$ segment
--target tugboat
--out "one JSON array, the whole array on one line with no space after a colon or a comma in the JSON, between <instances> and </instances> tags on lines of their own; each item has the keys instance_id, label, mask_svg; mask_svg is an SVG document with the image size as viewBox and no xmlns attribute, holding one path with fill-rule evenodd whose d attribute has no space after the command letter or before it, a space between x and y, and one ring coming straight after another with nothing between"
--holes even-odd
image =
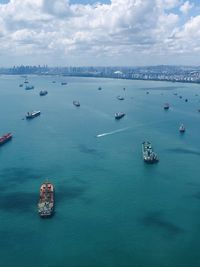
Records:
<instances>
[{"instance_id":1,"label":"tugboat","mask_svg":"<svg viewBox=\"0 0 200 267\"><path fill-rule=\"evenodd\" d=\"M117 96L117 99L120 100L124 100L124 97L120 96Z\"/></svg>"},{"instance_id":2,"label":"tugboat","mask_svg":"<svg viewBox=\"0 0 200 267\"><path fill-rule=\"evenodd\" d=\"M164 109L167 110L169 109L169 104L167 103L164 104Z\"/></svg>"},{"instance_id":3,"label":"tugboat","mask_svg":"<svg viewBox=\"0 0 200 267\"><path fill-rule=\"evenodd\" d=\"M73 103L75 106L80 107L80 102L79 101L75 101L74 99Z\"/></svg>"},{"instance_id":4,"label":"tugboat","mask_svg":"<svg viewBox=\"0 0 200 267\"><path fill-rule=\"evenodd\" d=\"M146 163L157 163L159 160L157 155L154 151L153 153L153 149L151 143L147 141L144 141L142 144L142 148L143 158Z\"/></svg>"},{"instance_id":5,"label":"tugboat","mask_svg":"<svg viewBox=\"0 0 200 267\"><path fill-rule=\"evenodd\" d=\"M50 217L53 215L54 211L54 187L52 183L48 182L45 182L41 185L40 190L40 194L38 206L38 212L40 216L40 217L45 218Z\"/></svg>"},{"instance_id":6,"label":"tugboat","mask_svg":"<svg viewBox=\"0 0 200 267\"><path fill-rule=\"evenodd\" d=\"M48 94L48 91L44 90L41 90L40 92L40 96L44 96Z\"/></svg>"},{"instance_id":7,"label":"tugboat","mask_svg":"<svg viewBox=\"0 0 200 267\"><path fill-rule=\"evenodd\" d=\"M40 115L42 113L39 111L33 111L31 112L27 112L26 117L26 119L31 119L36 117Z\"/></svg>"},{"instance_id":8,"label":"tugboat","mask_svg":"<svg viewBox=\"0 0 200 267\"><path fill-rule=\"evenodd\" d=\"M30 90L34 89L34 86L30 85L32 86L27 86L26 85L25 90Z\"/></svg>"},{"instance_id":9,"label":"tugboat","mask_svg":"<svg viewBox=\"0 0 200 267\"><path fill-rule=\"evenodd\" d=\"M120 119L125 116L125 113L121 112L117 112L116 114L115 112L115 119L119 120Z\"/></svg>"},{"instance_id":10,"label":"tugboat","mask_svg":"<svg viewBox=\"0 0 200 267\"><path fill-rule=\"evenodd\" d=\"M179 132L182 133L186 132L185 131L185 128L183 124L181 124L179 128Z\"/></svg>"},{"instance_id":11,"label":"tugboat","mask_svg":"<svg viewBox=\"0 0 200 267\"><path fill-rule=\"evenodd\" d=\"M12 139L12 133L6 133L8 134L4 134L4 135L0 137L0 146L4 144L10 140Z\"/></svg>"}]
</instances>

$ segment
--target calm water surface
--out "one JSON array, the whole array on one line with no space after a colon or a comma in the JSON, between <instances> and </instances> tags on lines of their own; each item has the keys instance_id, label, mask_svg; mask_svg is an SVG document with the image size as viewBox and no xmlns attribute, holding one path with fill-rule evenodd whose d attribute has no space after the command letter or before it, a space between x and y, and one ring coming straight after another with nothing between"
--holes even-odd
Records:
<instances>
[{"instance_id":1,"label":"calm water surface","mask_svg":"<svg viewBox=\"0 0 200 267\"><path fill-rule=\"evenodd\" d=\"M199 140L200 124L200 115L197 111L200 106L200 86L194 84L85 78L47 77L29 76L30 83L35 85L35 90L26 91L18 86L25 79L18 76L0 76L0 135L10 131L14 134L13 140L0 148L0 267L178 267L200 267L200 144ZM56 212L53 218L45 220L39 218L37 211L40 184L48 178L56 187ZM141 153L141 143L145 140L151 141L161 161L155 165L144 165ZM24 120L26 111L41 110L41 116L29 121ZM125 112L126 116L121 120L115 121L114 112ZM185 135L180 135L178 130L180 123L184 123L186 130ZM48 90L48 95L40 97L38 92L42 89ZM163 107L164 102L170 102L170 109L164 112ZM82 105L78 108L72 104L73 100L79 100ZM124 101L116 100L117 94L125 97ZM67 85L61 86L62 81L68 81ZM97 90L100 85L102 90ZM188 102L183 101L188 97ZM182 95L183 99L178 98Z\"/></svg>"}]
</instances>

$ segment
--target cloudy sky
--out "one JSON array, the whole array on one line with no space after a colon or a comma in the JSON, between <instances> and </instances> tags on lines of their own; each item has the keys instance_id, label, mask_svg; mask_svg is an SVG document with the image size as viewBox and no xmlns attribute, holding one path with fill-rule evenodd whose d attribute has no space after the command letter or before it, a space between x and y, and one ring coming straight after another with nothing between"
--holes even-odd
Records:
<instances>
[{"instance_id":1,"label":"cloudy sky","mask_svg":"<svg viewBox=\"0 0 200 267\"><path fill-rule=\"evenodd\" d=\"M11 66L15 64L47 64L50 66L63 66L72 65L76 66L91 65L101 65L105 66L110 65L121 65L125 66L167 64L200 65L200 0L101 0L98 2L93 0L0 0L0 66Z\"/></svg>"}]
</instances>

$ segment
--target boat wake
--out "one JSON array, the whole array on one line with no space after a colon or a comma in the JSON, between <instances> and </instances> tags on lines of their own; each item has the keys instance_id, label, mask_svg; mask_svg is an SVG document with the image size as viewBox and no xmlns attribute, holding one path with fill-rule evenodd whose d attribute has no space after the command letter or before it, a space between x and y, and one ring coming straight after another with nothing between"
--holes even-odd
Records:
<instances>
[{"instance_id":1,"label":"boat wake","mask_svg":"<svg viewBox=\"0 0 200 267\"><path fill-rule=\"evenodd\" d=\"M113 131L104 133L96 135L97 138L102 137L109 135L111 135L125 131L129 129L131 127L128 127L120 129Z\"/></svg>"}]
</instances>

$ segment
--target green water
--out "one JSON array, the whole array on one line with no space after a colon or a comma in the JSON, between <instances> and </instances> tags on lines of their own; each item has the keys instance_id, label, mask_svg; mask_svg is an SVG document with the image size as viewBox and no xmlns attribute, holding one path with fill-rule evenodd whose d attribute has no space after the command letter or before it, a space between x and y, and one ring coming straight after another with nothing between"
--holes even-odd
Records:
<instances>
[{"instance_id":1,"label":"green water","mask_svg":"<svg viewBox=\"0 0 200 267\"><path fill-rule=\"evenodd\" d=\"M200 86L194 84L85 78L49 77L29 76L29 82L35 85L35 90L26 91L18 86L25 80L19 76L0 76L0 135L10 131L14 134L13 140L0 148L0 267L178 267L196 267L200 266L200 148L199 136L200 128L200 115L197 111L200 106ZM56 193L55 197L56 201L55 214L51 219L41 219L37 213L37 206L40 184L48 178L55 185ZM150 140L160 159L157 165L144 165L141 153L141 143L145 140ZM41 110L41 116L29 121L24 119L25 113L32 110ZM126 116L117 122L114 118L114 112L125 112ZM181 122L186 126L185 135L180 135L178 129ZM40 98L39 93L41 89L48 90L48 95ZM163 107L165 102L170 102L170 109L164 112ZM82 105L78 108L72 104L73 100L79 100ZM117 94L125 97L124 101L116 100ZM67 85L61 86L61 81L68 81ZM183 100L173 94L183 95ZM95 136L103 134L99 139ZM97 90L100 85L102 90ZM188 102L183 101L188 97Z\"/></svg>"}]
</instances>

